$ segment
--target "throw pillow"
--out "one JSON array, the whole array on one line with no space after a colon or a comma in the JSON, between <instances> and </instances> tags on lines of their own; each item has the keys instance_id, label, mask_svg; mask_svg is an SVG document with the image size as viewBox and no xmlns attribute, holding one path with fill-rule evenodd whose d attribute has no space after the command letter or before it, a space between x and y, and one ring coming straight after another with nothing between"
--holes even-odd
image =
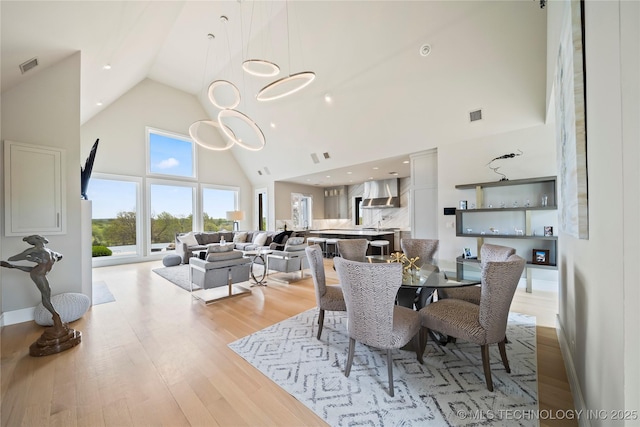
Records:
<instances>
[{"instance_id":1,"label":"throw pillow","mask_svg":"<svg viewBox=\"0 0 640 427\"><path fill-rule=\"evenodd\" d=\"M211 244L209 245L208 246L207 253L215 253L228 252L233 250L234 245L232 244L227 244L223 245L219 244Z\"/></svg>"},{"instance_id":2,"label":"throw pillow","mask_svg":"<svg viewBox=\"0 0 640 427\"><path fill-rule=\"evenodd\" d=\"M286 236L286 232L281 232L273 236L273 243L282 244L285 236Z\"/></svg>"},{"instance_id":3,"label":"throw pillow","mask_svg":"<svg viewBox=\"0 0 640 427\"><path fill-rule=\"evenodd\" d=\"M258 246L264 246L266 242L267 238L267 233L265 232L261 233L256 234L254 238L252 243L256 244Z\"/></svg>"},{"instance_id":4,"label":"throw pillow","mask_svg":"<svg viewBox=\"0 0 640 427\"><path fill-rule=\"evenodd\" d=\"M191 231L189 233L182 235L178 237L179 241L186 244L188 246L196 246L199 244L194 235Z\"/></svg>"},{"instance_id":5,"label":"throw pillow","mask_svg":"<svg viewBox=\"0 0 640 427\"><path fill-rule=\"evenodd\" d=\"M303 243L304 243L304 237L290 237L287 241L287 245L299 245Z\"/></svg>"},{"instance_id":6,"label":"throw pillow","mask_svg":"<svg viewBox=\"0 0 640 427\"><path fill-rule=\"evenodd\" d=\"M233 240L234 243L245 243L247 238L248 233L246 232L239 232L235 233Z\"/></svg>"}]
</instances>

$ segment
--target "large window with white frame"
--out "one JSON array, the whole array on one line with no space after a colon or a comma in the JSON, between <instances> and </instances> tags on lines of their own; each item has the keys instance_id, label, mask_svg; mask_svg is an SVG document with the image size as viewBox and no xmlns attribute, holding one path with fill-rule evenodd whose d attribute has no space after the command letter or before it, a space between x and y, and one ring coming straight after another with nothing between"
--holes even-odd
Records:
<instances>
[{"instance_id":1,"label":"large window with white frame","mask_svg":"<svg viewBox=\"0 0 640 427\"><path fill-rule=\"evenodd\" d=\"M155 252L172 249L176 234L188 232L196 229L197 224L194 220L196 184L183 182L149 179L147 193L149 210L150 252Z\"/></svg>"},{"instance_id":2,"label":"large window with white frame","mask_svg":"<svg viewBox=\"0 0 640 427\"><path fill-rule=\"evenodd\" d=\"M234 211L238 209L238 189L234 187L227 187L202 185L202 222L204 231L233 230L233 221L227 219L226 214L227 211Z\"/></svg>"},{"instance_id":3,"label":"large window with white frame","mask_svg":"<svg viewBox=\"0 0 640 427\"><path fill-rule=\"evenodd\" d=\"M131 257L140 255L142 246L141 231L141 225L142 215L140 215L141 186L142 178L95 173L90 181L87 194L92 203L92 228L93 258L106 256L119 257Z\"/></svg>"}]
</instances>

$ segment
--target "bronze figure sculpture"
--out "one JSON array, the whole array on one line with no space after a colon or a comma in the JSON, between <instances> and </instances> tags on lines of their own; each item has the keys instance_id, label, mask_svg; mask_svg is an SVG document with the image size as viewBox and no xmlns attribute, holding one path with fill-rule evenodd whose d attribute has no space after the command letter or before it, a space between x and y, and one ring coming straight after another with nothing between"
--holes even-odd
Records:
<instances>
[{"instance_id":1,"label":"bronze figure sculpture","mask_svg":"<svg viewBox=\"0 0 640 427\"><path fill-rule=\"evenodd\" d=\"M0 266L28 272L31 278L41 292L43 305L52 315L54 325L46 329L39 339L30 346L30 355L35 356L43 356L58 353L73 347L81 342L81 332L69 328L67 324L63 323L51 302L51 289L46 276L51 270L56 262L62 259L63 255L44 246L49 242L45 237L38 235L30 235L22 239L33 246L16 255L10 257L8 261L28 261L35 262L37 266L27 266L17 265L4 261L0 261Z\"/></svg>"}]
</instances>

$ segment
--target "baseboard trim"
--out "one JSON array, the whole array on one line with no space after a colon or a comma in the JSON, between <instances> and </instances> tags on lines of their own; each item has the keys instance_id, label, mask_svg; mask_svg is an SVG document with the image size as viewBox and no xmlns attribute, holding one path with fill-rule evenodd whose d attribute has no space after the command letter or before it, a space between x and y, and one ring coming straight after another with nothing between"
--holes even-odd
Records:
<instances>
[{"instance_id":1,"label":"baseboard trim","mask_svg":"<svg viewBox=\"0 0 640 427\"><path fill-rule=\"evenodd\" d=\"M587 409L578 379L569 345L567 340L558 315L556 315L556 332L564 363L574 402L575 410L579 413L584 413ZM588 417L578 417L578 423L580 427L591 427L591 423Z\"/></svg>"},{"instance_id":2,"label":"baseboard trim","mask_svg":"<svg viewBox=\"0 0 640 427\"><path fill-rule=\"evenodd\" d=\"M35 317L34 315L35 307L27 308L2 313L2 326L6 326L10 325L29 321L33 321Z\"/></svg>"}]
</instances>

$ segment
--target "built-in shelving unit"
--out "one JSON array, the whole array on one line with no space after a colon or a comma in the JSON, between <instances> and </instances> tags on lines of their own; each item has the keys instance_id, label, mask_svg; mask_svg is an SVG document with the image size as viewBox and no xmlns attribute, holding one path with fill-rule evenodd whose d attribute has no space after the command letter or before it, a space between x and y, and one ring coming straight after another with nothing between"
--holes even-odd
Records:
<instances>
[{"instance_id":1,"label":"built-in shelving unit","mask_svg":"<svg viewBox=\"0 0 640 427\"><path fill-rule=\"evenodd\" d=\"M556 176L536 178L456 185L456 190L475 190L475 203L468 201L467 209L456 209L456 236L477 238L477 254L486 239L510 239L519 241L518 254L527 260L527 269L533 268L557 270L557 235L545 235L545 226L557 231ZM547 264L533 263L533 249L549 251ZM527 291L531 291L531 274L527 273ZM478 260L469 260L469 262L478 262Z\"/></svg>"}]
</instances>

